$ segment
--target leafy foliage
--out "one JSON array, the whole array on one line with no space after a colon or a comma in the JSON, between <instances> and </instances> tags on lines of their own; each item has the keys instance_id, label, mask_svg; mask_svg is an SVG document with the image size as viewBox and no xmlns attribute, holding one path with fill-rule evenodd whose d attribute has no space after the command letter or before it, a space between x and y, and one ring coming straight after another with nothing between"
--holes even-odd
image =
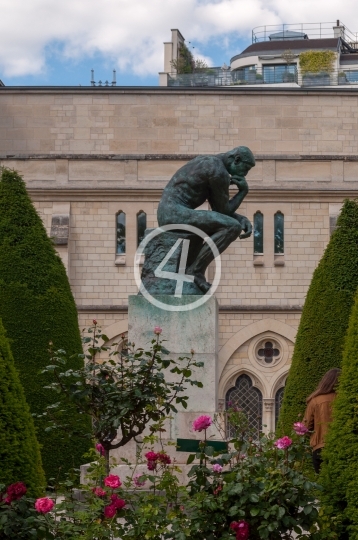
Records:
<instances>
[{"instance_id":1,"label":"leafy foliage","mask_svg":"<svg viewBox=\"0 0 358 540\"><path fill-rule=\"evenodd\" d=\"M341 213L337 221L337 228L333 234L322 258L313 275L304 306L298 331L290 370L285 390L279 423L280 432L288 430L293 423L297 421L298 414L303 414L306 406L305 399L313 391L324 374L330 369L341 366L344 337L348 327L349 317L358 283L358 200L346 200Z\"/></svg>"},{"instance_id":2,"label":"leafy foliage","mask_svg":"<svg viewBox=\"0 0 358 540\"><path fill-rule=\"evenodd\" d=\"M358 295L357 295L350 319L344 350L342 366L342 372L340 376L337 396L333 404L333 421L327 436L326 446L324 450L324 463L321 475L323 485L325 489L323 501L328 513L341 524L342 534L351 539L358 539L358 404L357 390L358 386Z\"/></svg>"},{"instance_id":3,"label":"leafy foliage","mask_svg":"<svg viewBox=\"0 0 358 540\"><path fill-rule=\"evenodd\" d=\"M194 58L191 52L184 43L179 45L178 51L178 55L177 59L172 60L171 63L172 67L176 70L177 74L187 74L200 72L204 70L205 71L208 67L207 63L203 60Z\"/></svg>"},{"instance_id":4,"label":"leafy foliage","mask_svg":"<svg viewBox=\"0 0 358 540\"><path fill-rule=\"evenodd\" d=\"M304 436L293 435L290 445L285 450L278 450L271 435L255 441L247 434L247 422L241 418L243 430L237 429L237 437L231 441L232 449L226 453L215 452L206 436L201 440L199 453L188 456L188 464L193 463L189 476L189 486L181 486L178 479L181 469L169 459L162 444L159 454L152 451L145 454L147 461L147 470L136 475L138 465L144 465L141 455L146 447L160 444L160 432L163 420L158 424L159 435L154 433L143 438L137 464L130 466L131 473L124 481L115 476L108 477L117 481L113 488L108 488L107 478L103 481L106 466L105 458L99 456L90 468L87 479L89 483L82 487L82 495L80 504L71 479L61 485L61 492L66 492L65 496L46 517L46 538L99 540L104 538L127 540L203 540L234 540L233 522L245 522L251 540L312 539L310 540L337 539L334 527L317 508L316 499L320 487L305 476L304 472L306 459L310 458L310 449ZM108 507L113 505L113 497L122 501L121 507L108 516ZM0 538L1 534L1 509L5 516L16 509L0 506ZM153 456L161 456L152 467ZM13 514L14 523L19 519ZM28 506L34 505L29 501Z\"/></svg>"},{"instance_id":5,"label":"leafy foliage","mask_svg":"<svg viewBox=\"0 0 358 540\"><path fill-rule=\"evenodd\" d=\"M49 406L44 416L51 420L51 428L55 430L61 427L71 435L81 435L87 438L93 438L104 447L107 464L107 472L109 472L109 451L123 446L142 433L150 422L156 423L171 412L177 412L177 406L187 407L187 396L183 395L187 384L202 387L202 383L191 380L192 367L203 367L203 362L196 362L193 357L181 357L176 361L167 357L168 352L159 340L159 335L152 341L150 351L128 349L118 351L118 343L108 347L102 343L109 339L101 333L94 320L94 326L89 329L90 336L84 337L84 344L88 346L86 355L79 355L81 360L86 356L86 362L83 368L62 370L69 363L65 350L57 350L52 357L51 364L46 367L43 372L53 376L54 381L48 387L64 397L81 414L91 418L92 430L81 431L80 424L71 432L71 425L62 422L63 411L61 402ZM101 353L108 354L108 358L103 360L96 357ZM165 380L166 369L172 376L172 381Z\"/></svg>"},{"instance_id":6,"label":"leafy foliage","mask_svg":"<svg viewBox=\"0 0 358 540\"><path fill-rule=\"evenodd\" d=\"M81 343L77 319L77 312L64 267L49 238L41 220L31 202L22 179L16 172L3 168L0 180L0 315L11 343L15 364L25 391L26 399L32 413L41 413L48 404L53 403L53 396L45 388L47 378L39 375L39 371L48 364L48 344L51 339L56 347L66 346L70 354L81 352ZM37 429L37 435L41 446L42 460L47 477L57 476L59 467L64 471L73 466L81 464L81 457L88 447L88 442L63 441L61 433L47 433L45 424L39 418L35 422ZM71 367L76 368L84 362L78 358L73 358ZM72 412L67 410L67 418L71 423Z\"/></svg>"},{"instance_id":7,"label":"leafy foliage","mask_svg":"<svg viewBox=\"0 0 358 540\"><path fill-rule=\"evenodd\" d=\"M24 481L33 495L40 495L45 485L45 479L41 461L40 449L36 438L34 422L25 399L25 395L15 368L10 347L0 318L0 464L0 482L6 484L19 481Z\"/></svg>"},{"instance_id":8,"label":"leafy foliage","mask_svg":"<svg viewBox=\"0 0 358 540\"><path fill-rule=\"evenodd\" d=\"M329 73L333 71L334 67L334 62L336 58L336 53L332 51L328 50L317 51L312 50L300 53L299 58L299 62L301 71L303 75L310 73L316 73L325 72Z\"/></svg>"}]
</instances>

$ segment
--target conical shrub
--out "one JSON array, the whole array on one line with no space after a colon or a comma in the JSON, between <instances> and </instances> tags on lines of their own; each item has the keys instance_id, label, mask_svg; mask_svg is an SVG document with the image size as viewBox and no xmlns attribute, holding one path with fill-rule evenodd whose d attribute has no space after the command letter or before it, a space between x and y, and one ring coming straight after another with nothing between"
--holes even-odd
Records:
<instances>
[{"instance_id":1,"label":"conical shrub","mask_svg":"<svg viewBox=\"0 0 358 540\"><path fill-rule=\"evenodd\" d=\"M330 514L334 521L341 524L341 538L348 538L352 540L358 540L358 294L350 318L349 326L345 342L342 365L342 372L340 376L337 396L333 404L333 421L327 434L326 443L323 455L324 463L321 475L321 482L324 488L323 502L325 510Z\"/></svg>"},{"instance_id":2,"label":"conical shrub","mask_svg":"<svg viewBox=\"0 0 358 540\"><path fill-rule=\"evenodd\" d=\"M39 373L49 363L48 343L52 340L54 349L64 348L70 356L82 351L76 308L63 263L57 254L40 218L32 204L22 178L14 171L3 169L0 179L0 316L11 342L15 365L18 370L28 404L32 413L41 414L48 405L59 400L59 396L44 387L51 381ZM73 466L78 466L83 462L82 455L88 448L89 443L85 440L66 440L61 432L46 432L47 420L35 419L37 430L37 437L40 443L43 464L47 477L58 477L59 467L63 473ZM76 356L66 368L80 368L80 361ZM72 411L67 411L67 420L70 425L73 420ZM87 421L84 417L83 422L85 427Z\"/></svg>"},{"instance_id":3,"label":"conical shrub","mask_svg":"<svg viewBox=\"0 0 358 540\"><path fill-rule=\"evenodd\" d=\"M324 374L330 369L341 366L344 337L348 327L349 317L354 300L354 296L358 285L358 200L346 200L337 222L337 228L334 232L319 264L315 271L308 291L301 318L295 344L292 362L284 394L283 402L279 420L279 432L290 430L292 425L297 419L299 414L303 414L306 406L306 398L313 391Z\"/></svg>"},{"instance_id":4,"label":"conical shrub","mask_svg":"<svg viewBox=\"0 0 358 540\"><path fill-rule=\"evenodd\" d=\"M40 449L35 433L35 427L18 374L15 368L10 346L0 318L0 464L0 483L7 485L17 482L25 482L29 495L40 496L45 488L45 475L42 467Z\"/></svg>"}]
</instances>

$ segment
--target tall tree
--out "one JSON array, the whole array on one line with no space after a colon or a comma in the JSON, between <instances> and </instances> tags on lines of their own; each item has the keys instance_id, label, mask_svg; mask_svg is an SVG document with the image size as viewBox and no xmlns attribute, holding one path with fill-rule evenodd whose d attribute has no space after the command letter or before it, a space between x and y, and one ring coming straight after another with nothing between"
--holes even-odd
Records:
<instances>
[{"instance_id":1,"label":"tall tree","mask_svg":"<svg viewBox=\"0 0 358 540\"><path fill-rule=\"evenodd\" d=\"M306 405L305 401L308 395L314 390L322 376L330 369L341 366L344 337L348 327L349 317L358 283L358 200L346 200L337 222L337 227L333 234L322 258L313 275L304 306L298 331L290 370L285 390L279 422L279 432L287 431L297 419L298 415L303 413Z\"/></svg>"},{"instance_id":2,"label":"tall tree","mask_svg":"<svg viewBox=\"0 0 358 540\"><path fill-rule=\"evenodd\" d=\"M14 358L31 412L40 415L48 405L58 400L54 393L44 388L50 380L39 373L49 362L49 341L56 349L63 348L69 355L81 352L81 341L78 325L76 308L63 263L57 254L40 218L30 200L23 180L16 172L3 168L0 180L0 316L10 339ZM88 447L88 441L74 440L65 440L62 433L46 432L47 423L45 419L36 419L37 436L41 446L42 460L47 477L58 477L59 467L63 472L74 466L78 466L83 462L82 456ZM66 367L76 369L80 367L80 360L75 356ZM68 422L71 423L72 411L67 411Z\"/></svg>"},{"instance_id":3,"label":"tall tree","mask_svg":"<svg viewBox=\"0 0 358 540\"><path fill-rule=\"evenodd\" d=\"M7 485L17 482L24 482L28 489L29 495L40 496L45 488L45 477L42 467L40 449L35 433L35 427L25 396L14 362L9 343L6 337L4 328L0 318L0 464L0 483Z\"/></svg>"},{"instance_id":4,"label":"tall tree","mask_svg":"<svg viewBox=\"0 0 358 540\"><path fill-rule=\"evenodd\" d=\"M333 404L333 421L328 432L324 452L324 462L321 474L321 481L324 488L323 501L325 509L335 522L340 523L341 539L358 540L358 398L358 293L353 307L345 343L342 365L342 372L340 376L337 396Z\"/></svg>"}]
</instances>

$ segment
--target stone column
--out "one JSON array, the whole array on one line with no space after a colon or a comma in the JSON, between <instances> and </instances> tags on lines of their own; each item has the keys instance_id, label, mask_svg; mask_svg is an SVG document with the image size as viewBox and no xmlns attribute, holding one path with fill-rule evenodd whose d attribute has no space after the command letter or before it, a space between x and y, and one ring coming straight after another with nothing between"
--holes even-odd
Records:
<instances>
[{"instance_id":1,"label":"stone column","mask_svg":"<svg viewBox=\"0 0 358 540\"><path fill-rule=\"evenodd\" d=\"M274 404L274 398L264 398L263 401L263 426L268 426L265 428L262 429L267 433L273 432L275 430L273 414Z\"/></svg>"}]
</instances>

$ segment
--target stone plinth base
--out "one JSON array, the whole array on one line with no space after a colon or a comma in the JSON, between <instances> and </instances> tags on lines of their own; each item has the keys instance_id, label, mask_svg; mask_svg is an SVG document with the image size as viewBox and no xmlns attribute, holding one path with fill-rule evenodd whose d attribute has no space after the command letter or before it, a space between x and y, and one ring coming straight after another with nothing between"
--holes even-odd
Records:
<instances>
[{"instance_id":1,"label":"stone plinth base","mask_svg":"<svg viewBox=\"0 0 358 540\"><path fill-rule=\"evenodd\" d=\"M191 379L201 381L203 385L202 389L188 384L185 393L188 398L188 406L186 410L178 406L178 412L172 418L165 421L164 427L165 431L162 435L164 445L170 441L174 446L170 445L166 447L166 451L183 469L183 475L187 472L186 462L189 453L176 451L175 445L178 438L185 439L203 439L203 433L193 432L192 423L197 417L203 414L214 415L217 410L217 393L218 309L217 300L211 296L206 303L199 307L185 311L166 311L155 306L142 296L129 296L129 324L128 341L135 344L135 348L143 348L148 351L155 336L154 331L154 326L160 326L162 330L161 339L165 340L163 344L170 352L169 357L175 360L183 356L191 356L191 350L195 350L195 359L205 365L201 368L193 368ZM131 473L129 467L121 463L121 457L135 464L137 447L135 441L131 441L125 447L112 451L111 455L119 465L111 471L123 478ZM202 296L184 296L177 298L170 296L163 295L154 297L165 304L176 305L189 305ZM215 427L211 426L207 431L207 438L221 439ZM86 466L82 466L82 477L84 481ZM175 377L168 370L167 379ZM142 436L149 434L150 430L146 429ZM161 449L159 445L155 445L155 452Z\"/></svg>"}]
</instances>

